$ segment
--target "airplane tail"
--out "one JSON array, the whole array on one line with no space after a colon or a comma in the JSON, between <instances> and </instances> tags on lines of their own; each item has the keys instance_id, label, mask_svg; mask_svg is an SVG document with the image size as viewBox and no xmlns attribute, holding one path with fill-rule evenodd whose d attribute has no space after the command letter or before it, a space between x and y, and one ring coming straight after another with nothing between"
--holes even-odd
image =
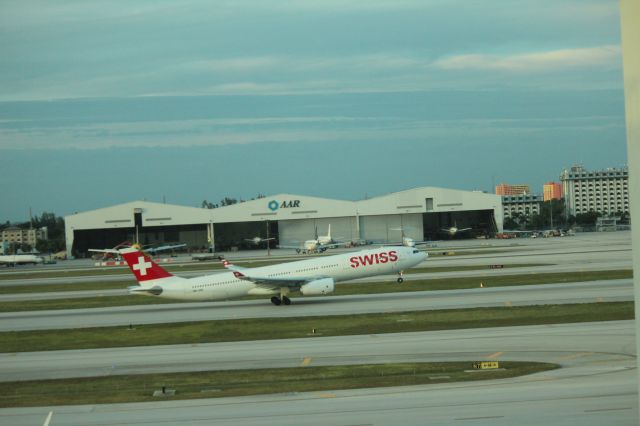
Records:
<instances>
[{"instance_id":1,"label":"airplane tail","mask_svg":"<svg viewBox=\"0 0 640 426\"><path fill-rule=\"evenodd\" d=\"M120 252L139 284L144 287L150 286L156 283L160 280L173 277L173 275L158 265L148 256L143 252L133 247L120 250Z\"/></svg>"}]
</instances>

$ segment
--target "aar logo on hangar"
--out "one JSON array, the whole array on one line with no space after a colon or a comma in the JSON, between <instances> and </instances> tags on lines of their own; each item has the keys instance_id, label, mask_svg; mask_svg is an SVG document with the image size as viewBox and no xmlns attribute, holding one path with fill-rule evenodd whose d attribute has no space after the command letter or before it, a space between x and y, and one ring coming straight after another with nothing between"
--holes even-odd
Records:
<instances>
[{"instance_id":1,"label":"aar logo on hangar","mask_svg":"<svg viewBox=\"0 0 640 426\"><path fill-rule=\"evenodd\" d=\"M284 201L281 203L276 200L272 200L268 203L268 207L271 211L275 211L274 212L280 208L296 208L300 207L300 200L294 200Z\"/></svg>"}]
</instances>

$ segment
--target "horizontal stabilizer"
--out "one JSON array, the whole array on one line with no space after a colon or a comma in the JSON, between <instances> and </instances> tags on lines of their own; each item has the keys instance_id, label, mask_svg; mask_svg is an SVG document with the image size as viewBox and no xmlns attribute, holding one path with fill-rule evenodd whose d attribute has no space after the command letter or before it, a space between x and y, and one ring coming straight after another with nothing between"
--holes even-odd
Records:
<instances>
[{"instance_id":1,"label":"horizontal stabilizer","mask_svg":"<svg viewBox=\"0 0 640 426\"><path fill-rule=\"evenodd\" d=\"M149 287L132 286L128 288L130 294L141 293L148 293L156 296L160 295L163 291L162 287L157 286Z\"/></svg>"}]
</instances>

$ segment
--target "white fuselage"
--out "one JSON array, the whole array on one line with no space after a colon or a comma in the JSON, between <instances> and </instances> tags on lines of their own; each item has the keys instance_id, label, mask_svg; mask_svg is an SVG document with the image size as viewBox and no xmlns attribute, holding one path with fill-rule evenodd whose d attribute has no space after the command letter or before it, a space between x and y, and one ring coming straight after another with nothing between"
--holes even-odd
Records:
<instances>
[{"instance_id":1,"label":"white fuselage","mask_svg":"<svg viewBox=\"0 0 640 426\"><path fill-rule=\"evenodd\" d=\"M42 263L43 261L42 257L37 256L29 254L18 254L16 255L0 255L0 264L6 264L7 266L11 266L19 264L31 264Z\"/></svg>"},{"instance_id":2,"label":"white fuselage","mask_svg":"<svg viewBox=\"0 0 640 426\"><path fill-rule=\"evenodd\" d=\"M291 278L312 280L322 278L331 278L336 282L344 281L384 274L394 274L414 266L427 259L427 254L410 247L382 247L379 248L322 257L250 269L252 275L277 278ZM146 285L163 287L160 297L189 300L205 300L228 299L251 295L266 295L279 294L274 290L261 287L248 280L237 278L233 272L227 272L188 279L176 277L150 282Z\"/></svg>"}]
</instances>

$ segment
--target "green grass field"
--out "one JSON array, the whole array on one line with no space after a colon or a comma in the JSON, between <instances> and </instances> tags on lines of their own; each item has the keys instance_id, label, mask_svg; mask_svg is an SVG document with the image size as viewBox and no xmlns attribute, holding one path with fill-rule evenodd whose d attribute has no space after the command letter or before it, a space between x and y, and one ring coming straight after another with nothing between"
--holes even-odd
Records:
<instances>
[{"instance_id":1,"label":"green grass field","mask_svg":"<svg viewBox=\"0 0 640 426\"><path fill-rule=\"evenodd\" d=\"M122 403L149 401L241 396L263 394L320 391L327 392L343 389L401 386L508 378L550 370L558 368L556 364L524 362L501 362L500 369L470 372L473 360L465 362L378 364L318 367L306 367L250 370L212 371L183 373L114 376L74 379L31 381L0 383L0 407L45 406L66 405ZM152 397L153 392L164 387L177 391L175 396Z\"/></svg>"},{"instance_id":2,"label":"green grass field","mask_svg":"<svg viewBox=\"0 0 640 426\"><path fill-rule=\"evenodd\" d=\"M633 302L526 306L520 307L461 309L316 317L243 319L142 325L135 325L135 329L129 331L127 323L117 327L84 328L65 330L55 330L8 332L0 332L1 351L8 353L32 351L184 344L292 338L313 338L324 336L356 335L475 328L633 319L634 315Z\"/></svg>"}]
</instances>

